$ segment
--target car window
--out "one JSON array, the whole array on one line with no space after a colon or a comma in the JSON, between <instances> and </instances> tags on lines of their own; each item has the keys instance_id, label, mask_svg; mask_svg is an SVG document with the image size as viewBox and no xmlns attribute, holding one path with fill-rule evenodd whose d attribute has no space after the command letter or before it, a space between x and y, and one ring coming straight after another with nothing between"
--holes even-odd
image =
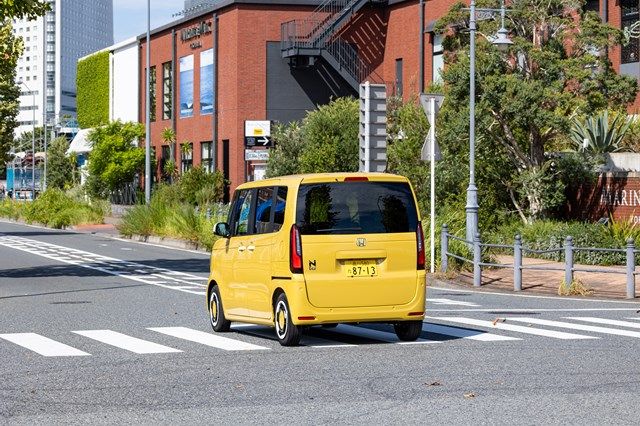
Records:
<instances>
[{"instance_id":1,"label":"car window","mask_svg":"<svg viewBox=\"0 0 640 426\"><path fill-rule=\"evenodd\" d=\"M254 223L254 233L261 234L271 232L271 215L273 199L273 194L274 190L271 186L266 188L259 188L257 192L256 217Z\"/></svg>"},{"instance_id":2,"label":"car window","mask_svg":"<svg viewBox=\"0 0 640 426\"><path fill-rule=\"evenodd\" d=\"M249 214L251 207L253 196L253 190L243 190L236 193L230 214L229 224L230 224L232 236L239 235L247 235L249 228Z\"/></svg>"},{"instance_id":3,"label":"car window","mask_svg":"<svg viewBox=\"0 0 640 426\"><path fill-rule=\"evenodd\" d=\"M399 182L340 182L320 184L301 184L298 194L296 217L296 223L302 234L358 234L415 232L417 225L417 213L411 190L407 183Z\"/></svg>"},{"instance_id":4,"label":"car window","mask_svg":"<svg viewBox=\"0 0 640 426\"><path fill-rule=\"evenodd\" d=\"M284 222L284 217L286 204L286 200L288 189L287 187L277 187L276 196L276 207L273 213L273 232L280 230Z\"/></svg>"}]
</instances>

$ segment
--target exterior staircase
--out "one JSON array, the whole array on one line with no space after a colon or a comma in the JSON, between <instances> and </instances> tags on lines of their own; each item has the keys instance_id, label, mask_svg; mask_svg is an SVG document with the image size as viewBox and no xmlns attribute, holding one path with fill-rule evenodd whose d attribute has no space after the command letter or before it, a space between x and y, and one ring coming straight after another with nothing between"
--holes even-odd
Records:
<instances>
[{"instance_id":1,"label":"exterior staircase","mask_svg":"<svg viewBox=\"0 0 640 426\"><path fill-rule=\"evenodd\" d=\"M374 68L363 60L355 47L338 36L339 31L351 20L352 16L370 2L374 1L380 4L380 0L325 0L307 19L287 21L281 24L281 49L283 58L289 58L299 65L313 65L316 59L321 57L331 66L357 91L361 82L368 77L371 83L379 83L383 82L381 77L374 72Z\"/></svg>"}]
</instances>

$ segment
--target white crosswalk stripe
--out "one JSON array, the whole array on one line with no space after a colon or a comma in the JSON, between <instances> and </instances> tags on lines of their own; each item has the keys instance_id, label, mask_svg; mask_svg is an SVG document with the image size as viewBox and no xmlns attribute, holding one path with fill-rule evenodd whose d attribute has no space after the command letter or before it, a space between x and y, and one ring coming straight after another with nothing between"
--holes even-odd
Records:
<instances>
[{"instance_id":1,"label":"white crosswalk stripe","mask_svg":"<svg viewBox=\"0 0 640 426\"><path fill-rule=\"evenodd\" d=\"M59 357L82 356L89 356L90 354L35 333L15 333L11 334L0 334L0 338L4 339L13 343L37 353L46 357Z\"/></svg>"},{"instance_id":2,"label":"white crosswalk stripe","mask_svg":"<svg viewBox=\"0 0 640 426\"><path fill-rule=\"evenodd\" d=\"M443 298L429 298L428 297L427 302L439 305L450 305L470 307L479 307L480 305L474 303L463 301L454 300Z\"/></svg>"},{"instance_id":3,"label":"white crosswalk stripe","mask_svg":"<svg viewBox=\"0 0 640 426\"><path fill-rule=\"evenodd\" d=\"M432 333L459 338L482 341L488 342L497 341L514 341L521 340L520 338L498 335L482 331L466 329L435 324L425 323L422 330Z\"/></svg>"},{"instance_id":4,"label":"white crosswalk stripe","mask_svg":"<svg viewBox=\"0 0 640 426\"><path fill-rule=\"evenodd\" d=\"M494 323L490 321L480 320L462 317L428 317L431 319L459 323L469 325L522 333L542 336L560 339L597 339L598 337L555 331L515 325L499 322ZM522 318L517 318L515 319L519 320Z\"/></svg>"},{"instance_id":5,"label":"white crosswalk stripe","mask_svg":"<svg viewBox=\"0 0 640 426\"><path fill-rule=\"evenodd\" d=\"M110 330L83 330L72 332L98 341L116 347L139 354L167 353L178 352L182 352L180 350L126 335L121 333Z\"/></svg>"},{"instance_id":6,"label":"white crosswalk stripe","mask_svg":"<svg viewBox=\"0 0 640 426\"><path fill-rule=\"evenodd\" d=\"M539 319L537 318L509 318L510 321L516 321L548 326L584 331L630 337L640 338L640 332L594 326L556 321Z\"/></svg>"},{"instance_id":7,"label":"white crosswalk stripe","mask_svg":"<svg viewBox=\"0 0 640 426\"><path fill-rule=\"evenodd\" d=\"M229 338L184 327L155 327L148 329L156 332L182 339L202 344L208 346L229 351L248 350L264 350L269 348Z\"/></svg>"},{"instance_id":8,"label":"white crosswalk stripe","mask_svg":"<svg viewBox=\"0 0 640 426\"><path fill-rule=\"evenodd\" d=\"M394 333L370 329L368 328L343 324L340 324L332 330L354 336L388 343L411 344L421 344L442 343L438 341L427 339L419 339L414 342L401 342Z\"/></svg>"},{"instance_id":9,"label":"white crosswalk stripe","mask_svg":"<svg viewBox=\"0 0 640 426\"><path fill-rule=\"evenodd\" d=\"M617 320L601 318L591 317L564 317L566 319L589 322L594 323L601 324L618 326L632 328L640 329L640 323L636 323L632 322Z\"/></svg>"}]
</instances>

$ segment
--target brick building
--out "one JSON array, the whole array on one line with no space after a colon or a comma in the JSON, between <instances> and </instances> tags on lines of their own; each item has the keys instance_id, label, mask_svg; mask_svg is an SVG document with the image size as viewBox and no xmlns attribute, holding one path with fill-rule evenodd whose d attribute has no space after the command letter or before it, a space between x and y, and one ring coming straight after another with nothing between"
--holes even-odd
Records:
<instances>
[{"instance_id":1,"label":"brick building","mask_svg":"<svg viewBox=\"0 0 640 426\"><path fill-rule=\"evenodd\" d=\"M453 4L453 0L334 0L324 4L324 10L316 11L319 2L314 0L224 0L215 5L200 9L197 13L153 30L151 34L151 79L152 107L151 140L159 166L173 155L181 171L198 164L210 170L221 170L231 183L231 189L258 174L264 165L245 161L245 120L258 120L286 122L302 118L307 111L336 97L357 94L357 85L366 80L387 85L388 94L400 95L406 99L420 92L433 80L437 80L443 64L440 36L431 32L434 23ZM602 18L619 29L638 20L638 0L590 0L585 7L599 12ZM639 77L638 40L633 38L627 47L610 49L609 55L617 72ZM139 119L145 122L145 109L146 37L142 34L139 38ZM165 128L174 129L176 136L175 150L161 138ZM640 102L637 98L632 111L640 107Z\"/></svg>"}]
</instances>

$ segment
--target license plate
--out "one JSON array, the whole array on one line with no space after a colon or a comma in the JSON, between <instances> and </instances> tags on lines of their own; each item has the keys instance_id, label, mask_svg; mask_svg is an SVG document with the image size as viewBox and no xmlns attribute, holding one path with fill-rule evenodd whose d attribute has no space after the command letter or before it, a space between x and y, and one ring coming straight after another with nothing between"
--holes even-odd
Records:
<instances>
[{"instance_id":1,"label":"license plate","mask_svg":"<svg viewBox=\"0 0 640 426\"><path fill-rule=\"evenodd\" d=\"M344 269L346 273L347 277L370 277L378 275L378 267L377 263L373 260L364 260L362 261L346 261L344 264Z\"/></svg>"}]
</instances>

